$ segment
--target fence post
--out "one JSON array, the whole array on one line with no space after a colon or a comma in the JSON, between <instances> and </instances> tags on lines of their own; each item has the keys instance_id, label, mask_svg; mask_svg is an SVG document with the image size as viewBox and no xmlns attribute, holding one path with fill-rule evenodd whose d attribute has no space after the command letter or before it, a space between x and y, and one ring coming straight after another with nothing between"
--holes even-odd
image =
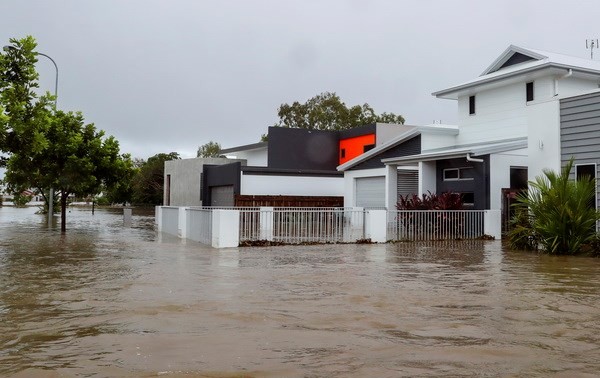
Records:
<instances>
[{"instance_id":1,"label":"fence post","mask_svg":"<svg viewBox=\"0 0 600 378\"><path fill-rule=\"evenodd\" d=\"M186 222L187 220L186 215L186 211L189 207L179 207L178 210L178 224L177 228L179 237L185 239L187 236L187 226Z\"/></svg>"},{"instance_id":2,"label":"fence post","mask_svg":"<svg viewBox=\"0 0 600 378\"><path fill-rule=\"evenodd\" d=\"M259 228L260 226L259 235L259 239L264 240L273 241L274 217L274 207L260 207L259 211Z\"/></svg>"},{"instance_id":3,"label":"fence post","mask_svg":"<svg viewBox=\"0 0 600 378\"><path fill-rule=\"evenodd\" d=\"M212 223L212 247L218 248L239 247L239 222L240 214L239 210L213 210Z\"/></svg>"},{"instance_id":4,"label":"fence post","mask_svg":"<svg viewBox=\"0 0 600 378\"><path fill-rule=\"evenodd\" d=\"M372 242L383 243L387 241L387 210L367 210L365 220L365 238L370 238Z\"/></svg>"},{"instance_id":5,"label":"fence post","mask_svg":"<svg viewBox=\"0 0 600 378\"><path fill-rule=\"evenodd\" d=\"M157 226L157 230L158 232L162 232L163 227L162 210L162 206L156 206L155 209L155 223Z\"/></svg>"},{"instance_id":6,"label":"fence post","mask_svg":"<svg viewBox=\"0 0 600 378\"><path fill-rule=\"evenodd\" d=\"M501 239L501 210L484 210L484 234L492 236L497 239Z\"/></svg>"}]
</instances>

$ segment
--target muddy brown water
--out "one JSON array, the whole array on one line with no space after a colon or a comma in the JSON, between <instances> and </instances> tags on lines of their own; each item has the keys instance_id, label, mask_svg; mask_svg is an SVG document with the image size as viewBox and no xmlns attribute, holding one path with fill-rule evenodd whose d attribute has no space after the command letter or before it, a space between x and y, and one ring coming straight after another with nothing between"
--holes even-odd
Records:
<instances>
[{"instance_id":1,"label":"muddy brown water","mask_svg":"<svg viewBox=\"0 0 600 378\"><path fill-rule=\"evenodd\" d=\"M600 373L600 260L575 257L555 257L506 251L498 241L364 245L335 245L240 248L217 250L154 233L152 215L134 211L133 228L123 228L122 211L72 210L67 221L70 228L66 236L46 227L45 220L31 209L0 208L0 376L31 377L87 376L92 377L376 377L421 376L594 377Z\"/></svg>"}]
</instances>

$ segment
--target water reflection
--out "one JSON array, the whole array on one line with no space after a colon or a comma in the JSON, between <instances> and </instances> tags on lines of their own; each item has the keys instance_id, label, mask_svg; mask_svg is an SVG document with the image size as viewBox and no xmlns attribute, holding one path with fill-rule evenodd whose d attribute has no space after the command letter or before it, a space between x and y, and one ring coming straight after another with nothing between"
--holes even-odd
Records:
<instances>
[{"instance_id":1,"label":"water reflection","mask_svg":"<svg viewBox=\"0 0 600 378\"><path fill-rule=\"evenodd\" d=\"M99 211L93 216L84 210L71 210L67 235L48 229L43 218L30 211L0 207L0 376L47 376L49 371L66 376L143 376L294 377L317 376L337 377L458 376L595 376L600 367L600 358L596 352L600 343L598 259L547 256L504 251L500 242L403 243L379 245L342 245L216 249L154 233L152 214L134 213L133 228L123 228L122 211Z\"/></svg>"}]
</instances>

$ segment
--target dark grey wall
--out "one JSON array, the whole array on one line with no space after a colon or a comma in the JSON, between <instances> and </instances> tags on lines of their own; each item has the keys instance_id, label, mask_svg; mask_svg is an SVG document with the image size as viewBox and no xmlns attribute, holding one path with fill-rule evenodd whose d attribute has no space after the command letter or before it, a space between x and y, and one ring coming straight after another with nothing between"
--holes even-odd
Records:
<instances>
[{"instance_id":1,"label":"dark grey wall","mask_svg":"<svg viewBox=\"0 0 600 378\"><path fill-rule=\"evenodd\" d=\"M339 133L339 138L341 139L345 139L364 135L371 134L375 134L376 132L376 124L371 124L369 125L361 126L346 130L340 130Z\"/></svg>"},{"instance_id":2,"label":"dark grey wall","mask_svg":"<svg viewBox=\"0 0 600 378\"><path fill-rule=\"evenodd\" d=\"M234 194L240 194L241 178L241 162L234 163L223 165L204 165L203 170L203 180L202 184L203 198L203 204L208 205L212 203L211 192L210 187L220 186L233 185Z\"/></svg>"},{"instance_id":3,"label":"dark grey wall","mask_svg":"<svg viewBox=\"0 0 600 378\"><path fill-rule=\"evenodd\" d=\"M330 131L284 128L279 127L270 127L268 133L269 142L268 155L268 167L273 168L294 169L303 170L307 169L320 170L335 170L338 164L339 136L338 131Z\"/></svg>"},{"instance_id":4,"label":"dark grey wall","mask_svg":"<svg viewBox=\"0 0 600 378\"><path fill-rule=\"evenodd\" d=\"M573 157L575 165L580 164L596 164L596 169L600 168L600 93L594 93L592 94L584 95L560 100L560 123L561 145L561 161L563 166ZM575 179L575 166L571 173L571 178ZM597 170L596 177L599 177ZM598 193L600 188L596 188ZM600 184L598 180L596 184ZM597 199L600 198L597 194Z\"/></svg>"},{"instance_id":5,"label":"dark grey wall","mask_svg":"<svg viewBox=\"0 0 600 378\"><path fill-rule=\"evenodd\" d=\"M470 192L474 193L474 210L490 209L489 188L489 155L476 157L485 159L483 163L475 162L470 162L463 158L440 160L436 162L436 185L438 194L448 191L462 193ZM467 167L472 167L472 180L443 181L443 173L444 169L453 168L464 168Z\"/></svg>"},{"instance_id":6,"label":"dark grey wall","mask_svg":"<svg viewBox=\"0 0 600 378\"><path fill-rule=\"evenodd\" d=\"M419 135L413 138L387 150L375 155L351 168L349 170L357 170L379 168L384 167L384 165L381 161L382 159L405 156L420 154L421 152L421 136Z\"/></svg>"}]
</instances>

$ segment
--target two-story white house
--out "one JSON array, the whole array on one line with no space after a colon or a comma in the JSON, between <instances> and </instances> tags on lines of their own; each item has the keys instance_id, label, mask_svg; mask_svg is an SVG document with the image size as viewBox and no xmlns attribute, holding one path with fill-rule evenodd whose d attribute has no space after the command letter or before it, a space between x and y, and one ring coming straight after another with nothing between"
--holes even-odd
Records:
<instances>
[{"instance_id":1,"label":"two-story white house","mask_svg":"<svg viewBox=\"0 0 600 378\"><path fill-rule=\"evenodd\" d=\"M399 188L406 187L398 173L402 170L413 170L412 187L416 194L450 191L462 193L464 202L474 209L501 209L502 189L519 189L527 186L527 180L531 180L545 169L559 170L562 164L573 156L576 160L576 174L596 174L600 156L600 62L514 46L509 46L478 78L433 93L437 98L455 100L458 107L458 125L454 127L421 128L410 138L420 137L420 151L416 153L398 147L394 157L386 153L383 145L339 166L338 170L345 171L345 206L364 206L365 186L363 182L370 178L372 185L368 189L377 199L367 205L394 208ZM367 158L379 162L378 171L363 164Z\"/></svg>"}]
</instances>

